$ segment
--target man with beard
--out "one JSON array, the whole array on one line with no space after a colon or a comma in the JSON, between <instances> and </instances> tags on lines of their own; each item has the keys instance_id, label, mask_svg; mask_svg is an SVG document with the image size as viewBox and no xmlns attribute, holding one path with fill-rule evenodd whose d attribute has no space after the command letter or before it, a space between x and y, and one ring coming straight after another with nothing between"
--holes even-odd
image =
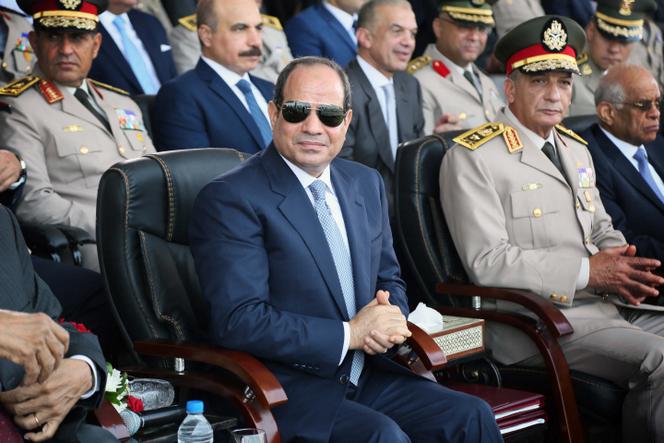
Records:
<instances>
[{"instance_id":1,"label":"man with beard","mask_svg":"<svg viewBox=\"0 0 664 443\"><path fill-rule=\"evenodd\" d=\"M200 0L197 7L197 23L202 55L194 69L163 85L156 99L155 108L159 110L153 118L153 128L158 150L206 147L227 147L250 153L255 153L265 148L272 139L266 104L272 97L275 85L247 74L260 63L262 18L254 0Z\"/></svg>"}]
</instances>

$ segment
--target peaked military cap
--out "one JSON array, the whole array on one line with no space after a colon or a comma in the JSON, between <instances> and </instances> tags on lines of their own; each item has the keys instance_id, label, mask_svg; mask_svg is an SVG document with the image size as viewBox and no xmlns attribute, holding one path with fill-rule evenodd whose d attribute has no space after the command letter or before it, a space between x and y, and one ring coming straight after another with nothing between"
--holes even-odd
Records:
<instances>
[{"instance_id":1,"label":"peaked military cap","mask_svg":"<svg viewBox=\"0 0 664 443\"><path fill-rule=\"evenodd\" d=\"M498 41L495 51L496 58L504 64L508 76L514 69L519 69L523 72L530 73L556 71L579 73L576 59L585 46L585 34L580 25L568 17L546 15L531 19L522 23L511 30Z\"/></svg>"},{"instance_id":2,"label":"peaked military cap","mask_svg":"<svg viewBox=\"0 0 664 443\"><path fill-rule=\"evenodd\" d=\"M597 9L593 19L597 28L603 36L609 39L629 42L642 40L643 32L643 19L645 15L654 11L657 6L654 0L597 0Z\"/></svg>"},{"instance_id":3,"label":"peaked military cap","mask_svg":"<svg viewBox=\"0 0 664 443\"><path fill-rule=\"evenodd\" d=\"M105 11L108 4L108 0L17 0L18 6L27 14L33 17L35 23L45 28L54 29L73 29L93 31L97 28L97 24L99 20L98 15Z\"/></svg>"},{"instance_id":4,"label":"peaked military cap","mask_svg":"<svg viewBox=\"0 0 664 443\"><path fill-rule=\"evenodd\" d=\"M457 0L440 0L440 13L446 13L456 22L463 26L465 25L491 27L495 25L491 5L496 0L467 0L463 1Z\"/></svg>"}]
</instances>

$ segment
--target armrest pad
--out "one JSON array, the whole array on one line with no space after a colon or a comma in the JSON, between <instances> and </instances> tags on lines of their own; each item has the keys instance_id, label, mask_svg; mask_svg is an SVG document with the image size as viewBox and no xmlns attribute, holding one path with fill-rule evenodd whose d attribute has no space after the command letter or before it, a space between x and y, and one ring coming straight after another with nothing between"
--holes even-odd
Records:
<instances>
[{"instance_id":1,"label":"armrest pad","mask_svg":"<svg viewBox=\"0 0 664 443\"><path fill-rule=\"evenodd\" d=\"M62 248L68 248L69 244L68 240L64 234L54 225L44 225L25 223L21 223L20 226L27 245L34 249L38 249L42 251L55 252Z\"/></svg>"},{"instance_id":2,"label":"armrest pad","mask_svg":"<svg viewBox=\"0 0 664 443\"><path fill-rule=\"evenodd\" d=\"M134 342L134 350L140 354L164 358L183 358L187 360L213 365L231 372L245 383L250 386L257 398L264 404L271 408L287 402L287 397L278 380L259 360L247 353L225 349L211 345L190 343L186 342L177 343L165 340L143 340Z\"/></svg>"},{"instance_id":3,"label":"armrest pad","mask_svg":"<svg viewBox=\"0 0 664 443\"><path fill-rule=\"evenodd\" d=\"M548 301L537 295L531 292L522 290L485 287L463 284L444 283L442 282L437 284L436 289L437 293L452 294L462 296L478 296L482 298L487 298L512 302L520 305L532 312L543 322L554 337L558 337L571 334L573 329L567 318L563 315L561 311Z\"/></svg>"},{"instance_id":4,"label":"armrest pad","mask_svg":"<svg viewBox=\"0 0 664 443\"><path fill-rule=\"evenodd\" d=\"M411 346L424 365L427 370L436 370L446 365L447 362L446 357L440 348L433 339L433 338L420 328L411 322L408 322L408 327L412 334L410 338L407 339L407 343Z\"/></svg>"}]
</instances>

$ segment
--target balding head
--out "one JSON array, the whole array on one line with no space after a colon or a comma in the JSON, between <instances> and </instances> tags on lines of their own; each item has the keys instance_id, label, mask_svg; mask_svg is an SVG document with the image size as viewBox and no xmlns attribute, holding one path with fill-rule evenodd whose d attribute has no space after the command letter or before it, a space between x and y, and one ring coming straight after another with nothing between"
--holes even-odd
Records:
<instances>
[{"instance_id":1,"label":"balding head","mask_svg":"<svg viewBox=\"0 0 664 443\"><path fill-rule=\"evenodd\" d=\"M655 140L659 127L660 110L659 106L660 92L657 82L649 71L642 66L627 64L621 64L610 67L601 79L595 93L595 101L597 114L601 126L620 139L637 146Z\"/></svg>"}]
</instances>

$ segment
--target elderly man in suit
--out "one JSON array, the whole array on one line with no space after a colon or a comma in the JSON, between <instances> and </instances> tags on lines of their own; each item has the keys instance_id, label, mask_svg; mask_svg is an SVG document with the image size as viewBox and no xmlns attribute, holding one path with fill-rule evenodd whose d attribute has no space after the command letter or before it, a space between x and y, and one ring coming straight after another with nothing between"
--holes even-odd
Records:
<instances>
[{"instance_id":1,"label":"elderly man in suit","mask_svg":"<svg viewBox=\"0 0 664 443\"><path fill-rule=\"evenodd\" d=\"M35 61L35 56L28 39L28 35L32 28L31 24L24 15L14 10L0 5L0 57L1 61L0 80L0 86L17 78L31 73L33 69Z\"/></svg>"},{"instance_id":2,"label":"elderly man in suit","mask_svg":"<svg viewBox=\"0 0 664 443\"><path fill-rule=\"evenodd\" d=\"M286 23L285 30L290 48L295 57L306 56L322 56L332 59L340 65L345 66L354 59L357 51L356 24L358 11L367 0L323 0L322 2L312 5L293 17Z\"/></svg>"},{"instance_id":3,"label":"elderly man in suit","mask_svg":"<svg viewBox=\"0 0 664 443\"><path fill-rule=\"evenodd\" d=\"M88 79L87 74L101 43L101 37L97 29L97 12L105 9L107 2L103 0L82 0L79 10L71 10L65 6L70 3L18 0L22 9L35 17L35 30L29 34L30 42L37 56L37 69L34 75L19 79L0 89L0 141L0 146L14 147L26 163L28 180L16 212L18 218L23 221L41 224L62 224L81 228L95 238L97 186L102 173L116 162L155 151L144 126L139 108L124 92ZM96 245L83 245L83 265L94 270L98 269Z\"/></svg>"},{"instance_id":4,"label":"elderly man in suit","mask_svg":"<svg viewBox=\"0 0 664 443\"><path fill-rule=\"evenodd\" d=\"M662 264L658 260L635 257L636 251L612 225L596 187L593 162L582 138L559 124L566 112L572 96L573 73L578 73L576 57L585 40L582 28L569 18L557 16L543 16L524 23L505 35L496 46L496 57L506 65L508 77L504 85L508 105L495 121L471 130L455 139L458 143L444 156L440 173L441 201L452 238L469 277L475 284L528 290L558 306L574 328L574 333L558 341L571 368L607 379L628 390L624 401L622 426L624 441L664 441L664 318L658 306L641 304L646 298L659 295L654 287L664 283L664 279L651 272ZM543 365L535 345L518 330L505 326L492 324L487 338L494 355L502 364ZM515 310L510 303L497 302L499 309Z\"/></svg>"},{"instance_id":5,"label":"elderly man in suit","mask_svg":"<svg viewBox=\"0 0 664 443\"><path fill-rule=\"evenodd\" d=\"M255 153L265 148L271 142L271 129L267 112L267 103L272 97L274 87L271 83L248 74L260 63L262 19L255 0L200 0L197 7L198 34L202 50L201 56L194 70L189 71L163 86L156 99L155 106L158 111L152 124L158 149L163 150L205 147L228 147L249 153Z\"/></svg>"},{"instance_id":6,"label":"elderly man in suit","mask_svg":"<svg viewBox=\"0 0 664 443\"><path fill-rule=\"evenodd\" d=\"M597 184L602 201L613 221L614 227L622 232L627 240L636 246L639 255L664 260L664 140L659 133L661 95L657 81L646 68L636 65L616 65L608 70L601 80L595 94L599 122L581 134L586 139L595 164Z\"/></svg>"},{"instance_id":7,"label":"elderly man in suit","mask_svg":"<svg viewBox=\"0 0 664 443\"><path fill-rule=\"evenodd\" d=\"M393 179L396 150L399 143L417 138L423 134L424 122L421 91L418 81L405 71L414 49L417 27L415 17L410 5L406 0L371 0L361 8L358 19L358 57L345 68L351 84L354 114L340 155L377 169L383 178L391 208L393 195Z\"/></svg>"},{"instance_id":8,"label":"elderly man in suit","mask_svg":"<svg viewBox=\"0 0 664 443\"><path fill-rule=\"evenodd\" d=\"M93 63L90 73L91 78L127 91L132 95L143 94L156 94L161 85L177 75L171 49L166 32L158 19L149 14L133 8L139 0L109 0L108 10L100 15L102 43L99 54Z\"/></svg>"},{"instance_id":9,"label":"elderly man in suit","mask_svg":"<svg viewBox=\"0 0 664 443\"><path fill-rule=\"evenodd\" d=\"M13 418L14 423L23 430L27 441L49 441L112 442L117 440L103 429L83 424L88 409L98 406L103 397L106 375L105 361L95 335L88 332L79 332L70 322L59 326L55 321L60 315L60 306L48 288L32 269L29 254L16 221L8 209L0 205L0 248L3 252L0 262L0 368L0 408Z\"/></svg>"},{"instance_id":10,"label":"elderly man in suit","mask_svg":"<svg viewBox=\"0 0 664 443\"><path fill-rule=\"evenodd\" d=\"M387 358L410 334L406 321L408 306L393 247L384 188L378 172L356 163L336 158L352 118L349 83L343 71L332 61L312 56L292 61L279 75L274 100L270 102L270 117L274 130L274 143L239 167L208 184L200 193L194 206L190 238L192 251L204 295L210 303L211 341L230 348L241 349L255 355L276 375L289 398L287 403L273 410L283 441L332 442L485 442L501 440L493 415L484 402L425 380Z\"/></svg>"}]
</instances>

